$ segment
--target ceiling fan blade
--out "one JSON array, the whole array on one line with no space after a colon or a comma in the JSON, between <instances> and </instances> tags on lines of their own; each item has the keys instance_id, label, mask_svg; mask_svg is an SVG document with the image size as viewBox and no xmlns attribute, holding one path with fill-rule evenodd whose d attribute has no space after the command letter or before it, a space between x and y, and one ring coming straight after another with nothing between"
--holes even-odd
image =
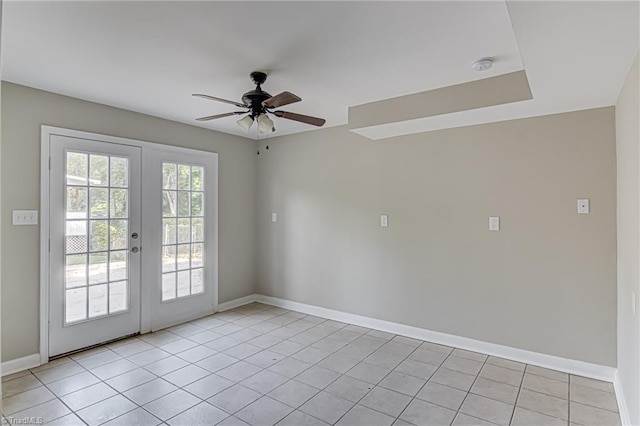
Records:
<instances>
[{"instance_id":1,"label":"ceiling fan blade","mask_svg":"<svg viewBox=\"0 0 640 426\"><path fill-rule=\"evenodd\" d=\"M209 95L201 94L193 94L193 96L200 97L202 98L216 101L230 104L243 108L248 108L248 106L242 103L237 102L220 98L214 97Z\"/></svg>"},{"instance_id":2,"label":"ceiling fan blade","mask_svg":"<svg viewBox=\"0 0 640 426\"><path fill-rule=\"evenodd\" d=\"M320 127L324 125L326 121L325 119L289 112L283 111L274 111L273 114L279 117L296 121Z\"/></svg>"},{"instance_id":3,"label":"ceiling fan blade","mask_svg":"<svg viewBox=\"0 0 640 426\"><path fill-rule=\"evenodd\" d=\"M207 121L215 119L236 115L248 113L245 111L235 111L237 112L232 112L220 114L209 116L204 117L196 118L197 121Z\"/></svg>"},{"instance_id":4,"label":"ceiling fan blade","mask_svg":"<svg viewBox=\"0 0 640 426\"><path fill-rule=\"evenodd\" d=\"M264 101L263 105L268 108L275 108L297 102L301 101L301 98L294 94L289 92L285 91Z\"/></svg>"}]
</instances>

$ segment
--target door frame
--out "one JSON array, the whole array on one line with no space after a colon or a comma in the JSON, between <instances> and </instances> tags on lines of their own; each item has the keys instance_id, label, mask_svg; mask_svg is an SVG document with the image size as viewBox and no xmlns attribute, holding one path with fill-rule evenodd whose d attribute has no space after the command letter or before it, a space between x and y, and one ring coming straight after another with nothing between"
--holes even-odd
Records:
<instances>
[{"instance_id":1,"label":"door frame","mask_svg":"<svg viewBox=\"0 0 640 426\"><path fill-rule=\"evenodd\" d=\"M105 135L45 125L41 125L40 192L40 328L39 344L40 358L40 365L47 363L49 359L49 309L50 259L49 255L50 243L49 237L50 233L50 137L53 135L140 147L142 151L141 171L143 177L151 165L145 158L145 150L151 150L177 153L204 154L211 155L213 169L210 173L214 173L215 183L208 197L212 197L214 209L211 219L211 223L214 239L211 244L214 253L208 260L210 264L211 290L209 295L212 308L210 314L218 311L218 173L218 153L213 152ZM153 289L141 279L140 334L151 332L152 316L151 302L153 295ZM142 192L148 184L143 181L142 186ZM194 318L204 313L197 313Z\"/></svg>"}]
</instances>

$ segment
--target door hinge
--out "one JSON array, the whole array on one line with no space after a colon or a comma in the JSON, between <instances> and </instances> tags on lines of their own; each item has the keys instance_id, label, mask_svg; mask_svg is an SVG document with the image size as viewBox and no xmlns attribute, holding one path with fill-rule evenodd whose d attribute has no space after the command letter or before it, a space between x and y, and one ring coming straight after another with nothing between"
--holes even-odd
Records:
<instances>
[{"instance_id":1,"label":"door hinge","mask_svg":"<svg viewBox=\"0 0 640 426\"><path fill-rule=\"evenodd\" d=\"M51 157L49 157L48 162L48 167L50 171L51 169Z\"/></svg>"},{"instance_id":2,"label":"door hinge","mask_svg":"<svg viewBox=\"0 0 640 426\"><path fill-rule=\"evenodd\" d=\"M51 241L49 237L48 242L48 250L50 253L51 245Z\"/></svg>"}]
</instances>

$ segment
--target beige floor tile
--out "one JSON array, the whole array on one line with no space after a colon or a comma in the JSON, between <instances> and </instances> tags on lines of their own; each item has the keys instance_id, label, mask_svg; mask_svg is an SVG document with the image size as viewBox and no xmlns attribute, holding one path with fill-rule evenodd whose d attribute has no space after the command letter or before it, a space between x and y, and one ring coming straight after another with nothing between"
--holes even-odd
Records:
<instances>
[{"instance_id":1,"label":"beige floor tile","mask_svg":"<svg viewBox=\"0 0 640 426\"><path fill-rule=\"evenodd\" d=\"M473 394L469 394L460 408L460 412L497 424L507 426L509 424L515 406Z\"/></svg>"},{"instance_id":2,"label":"beige floor tile","mask_svg":"<svg viewBox=\"0 0 640 426\"><path fill-rule=\"evenodd\" d=\"M275 424L284 418L294 409L286 405L267 396L263 396L263 397L245 407L235 414L235 416L252 425L270 426Z\"/></svg>"},{"instance_id":3,"label":"beige floor tile","mask_svg":"<svg viewBox=\"0 0 640 426\"><path fill-rule=\"evenodd\" d=\"M52 399L52 400L13 414L12 417L19 419L28 418L42 418L46 424L47 423L69 414L72 412L58 399Z\"/></svg>"},{"instance_id":4,"label":"beige floor tile","mask_svg":"<svg viewBox=\"0 0 640 426\"><path fill-rule=\"evenodd\" d=\"M146 404L143 407L152 414L162 420L167 420L185 411L201 402L202 400L180 389L175 391Z\"/></svg>"},{"instance_id":5,"label":"beige floor tile","mask_svg":"<svg viewBox=\"0 0 640 426\"><path fill-rule=\"evenodd\" d=\"M484 354L479 353L466 350L455 348L451 354L453 356L465 358L472 360L478 361L483 363L487 360L488 356Z\"/></svg>"},{"instance_id":6,"label":"beige floor tile","mask_svg":"<svg viewBox=\"0 0 640 426\"><path fill-rule=\"evenodd\" d=\"M436 365L429 364L425 363L412 359L406 359L393 370L396 372L413 376L424 380L428 380L434 373L438 368ZM468 360L462 360L463 362Z\"/></svg>"},{"instance_id":7,"label":"beige floor tile","mask_svg":"<svg viewBox=\"0 0 640 426\"><path fill-rule=\"evenodd\" d=\"M60 397L95 384L100 382L100 379L87 371L47 384L47 386L56 396Z\"/></svg>"},{"instance_id":8,"label":"beige floor tile","mask_svg":"<svg viewBox=\"0 0 640 426\"><path fill-rule=\"evenodd\" d=\"M312 365L303 361L298 360L294 358L289 357L275 364L268 368L268 371L271 371L289 378L292 378L296 376L311 367Z\"/></svg>"},{"instance_id":9,"label":"beige floor tile","mask_svg":"<svg viewBox=\"0 0 640 426\"><path fill-rule=\"evenodd\" d=\"M514 370L490 364L485 364L480 372L479 376L496 381L519 387L521 384L524 373L519 371Z\"/></svg>"},{"instance_id":10,"label":"beige floor tile","mask_svg":"<svg viewBox=\"0 0 640 426\"><path fill-rule=\"evenodd\" d=\"M336 422L350 409L354 406L354 403L326 392L320 392L300 407L299 410L314 417L324 421L330 424L334 424Z\"/></svg>"},{"instance_id":11,"label":"beige floor tile","mask_svg":"<svg viewBox=\"0 0 640 426\"><path fill-rule=\"evenodd\" d=\"M449 353L431 350L420 347L413 352L409 355L409 359L413 359L422 362L439 366L442 364L449 355Z\"/></svg>"},{"instance_id":12,"label":"beige floor tile","mask_svg":"<svg viewBox=\"0 0 640 426\"><path fill-rule=\"evenodd\" d=\"M7 398L3 398L2 405L4 414L9 415L46 402L50 400L55 399L55 395L43 386L40 386L12 396Z\"/></svg>"},{"instance_id":13,"label":"beige floor tile","mask_svg":"<svg viewBox=\"0 0 640 426\"><path fill-rule=\"evenodd\" d=\"M422 400L445 407L451 410L458 411L468 392L433 382L428 382L419 392L416 397Z\"/></svg>"},{"instance_id":14,"label":"beige floor tile","mask_svg":"<svg viewBox=\"0 0 640 426\"><path fill-rule=\"evenodd\" d=\"M493 399L513 405L515 404L519 392L519 388L517 387L487 379L480 377L478 377L475 382L470 391L471 393Z\"/></svg>"},{"instance_id":15,"label":"beige floor tile","mask_svg":"<svg viewBox=\"0 0 640 426\"><path fill-rule=\"evenodd\" d=\"M72 413L65 416L59 418L50 422L46 422L47 426L87 426L76 414Z\"/></svg>"},{"instance_id":16,"label":"beige floor tile","mask_svg":"<svg viewBox=\"0 0 640 426\"><path fill-rule=\"evenodd\" d=\"M398 417L407 406L412 399L411 397L391 390L380 387L377 387L372 390L363 398L359 402L360 405L382 412L395 418Z\"/></svg>"},{"instance_id":17,"label":"beige floor tile","mask_svg":"<svg viewBox=\"0 0 640 426\"><path fill-rule=\"evenodd\" d=\"M145 366L170 356L170 354L157 348L154 348L128 357L127 359L133 362L139 366Z\"/></svg>"},{"instance_id":18,"label":"beige floor tile","mask_svg":"<svg viewBox=\"0 0 640 426\"><path fill-rule=\"evenodd\" d=\"M102 424L118 417L130 411L134 410L137 406L122 395L119 394L82 409L75 413L90 426L96 426Z\"/></svg>"},{"instance_id":19,"label":"beige floor tile","mask_svg":"<svg viewBox=\"0 0 640 426\"><path fill-rule=\"evenodd\" d=\"M139 407L122 415L111 420L104 425L106 426L156 426L163 422L142 408Z\"/></svg>"},{"instance_id":20,"label":"beige floor tile","mask_svg":"<svg viewBox=\"0 0 640 426\"><path fill-rule=\"evenodd\" d=\"M526 373L523 380L522 387L531 390L560 398L568 399L569 393L569 387L567 382L552 379L542 376Z\"/></svg>"},{"instance_id":21,"label":"beige floor tile","mask_svg":"<svg viewBox=\"0 0 640 426\"><path fill-rule=\"evenodd\" d=\"M90 370L101 366L110 363L114 362L123 358L123 357L116 353L110 350L104 350L88 356L82 356L75 358L76 362L86 369Z\"/></svg>"},{"instance_id":22,"label":"beige floor tile","mask_svg":"<svg viewBox=\"0 0 640 426\"><path fill-rule=\"evenodd\" d=\"M133 388L123 393L125 396L134 402L139 405L143 405L172 392L176 390L176 386L162 379L159 378Z\"/></svg>"},{"instance_id":23,"label":"beige floor tile","mask_svg":"<svg viewBox=\"0 0 640 426\"><path fill-rule=\"evenodd\" d=\"M141 368L137 368L120 375L106 380L107 384L115 389L119 392L124 392L128 390L157 378L155 375Z\"/></svg>"},{"instance_id":24,"label":"beige floor tile","mask_svg":"<svg viewBox=\"0 0 640 426\"><path fill-rule=\"evenodd\" d=\"M395 420L395 418L371 409L360 405L355 405L348 413L344 415L336 425L339 426L391 426Z\"/></svg>"},{"instance_id":25,"label":"beige floor tile","mask_svg":"<svg viewBox=\"0 0 640 426\"><path fill-rule=\"evenodd\" d=\"M221 410L206 402L203 402L190 408L167 421L168 424L172 426L208 426L217 424L229 416L229 414Z\"/></svg>"},{"instance_id":26,"label":"beige floor tile","mask_svg":"<svg viewBox=\"0 0 640 426\"><path fill-rule=\"evenodd\" d=\"M453 422L451 426L495 426L495 424L472 416L459 412Z\"/></svg>"},{"instance_id":27,"label":"beige floor tile","mask_svg":"<svg viewBox=\"0 0 640 426\"><path fill-rule=\"evenodd\" d=\"M372 384L376 384L380 382L384 377L388 375L391 371L390 369L380 367L362 362L361 362L346 373L349 376Z\"/></svg>"},{"instance_id":28,"label":"beige floor tile","mask_svg":"<svg viewBox=\"0 0 640 426\"><path fill-rule=\"evenodd\" d=\"M69 362L50 368L35 372L34 375L42 382L46 384L69 377L80 373L86 371L82 366L74 362Z\"/></svg>"},{"instance_id":29,"label":"beige floor tile","mask_svg":"<svg viewBox=\"0 0 640 426\"><path fill-rule=\"evenodd\" d=\"M144 366L145 369L158 376L162 376L169 373L184 367L190 363L182 359L175 356L169 356Z\"/></svg>"},{"instance_id":30,"label":"beige floor tile","mask_svg":"<svg viewBox=\"0 0 640 426\"><path fill-rule=\"evenodd\" d=\"M234 382L214 374L211 374L194 382L184 387L185 390L202 399L207 399L220 392L234 385Z\"/></svg>"},{"instance_id":31,"label":"beige floor tile","mask_svg":"<svg viewBox=\"0 0 640 426\"><path fill-rule=\"evenodd\" d=\"M195 365L189 365L187 366L162 376L163 379L179 387L183 387L187 385L205 377L211 374L209 371L199 367Z\"/></svg>"},{"instance_id":32,"label":"beige floor tile","mask_svg":"<svg viewBox=\"0 0 640 426\"><path fill-rule=\"evenodd\" d=\"M30 370L25 370L18 372L7 375L2 377L2 383L16 379L22 377L27 376L32 374Z\"/></svg>"},{"instance_id":33,"label":"beige floor tile","mask_svg":"<svg viewBox=\"0 0 640 426\"><path fill-rule=\"evenodd\" d=\"M440 367L431 378L430 381L462 390L466 392L471 388L476 376Z\"/></svg>"},{"instance_id":34,"label":"beige floor tile","mask_svg":"<svg viewBox=\"0 0 640 426\"><path fill-rule=\"evenodd\" d=\"M268 393L268 396L290 406L290 407L297 408L306 402L311 398L317 394L319 390L313 387L294 380L290 380L277 388ZM342 396L341 394L336 396Z\"/></svg>"},{"instance_id":35,"label":"beige floor tile","mask_svg":"<svg viewBox=\"0 0 640 426\"><path fill-rule=\"evenodd\" d=\"M608 382L587 378L581 376L571 375L570 380L572 384L578 385L598 390L613 393L614 391L613 384Z\"/></svg>"},{"instance_id":36,"label":"beige floor tile","mask_svg":"<svg viewBox=\"0 0 640 426\"><path fill-rule=\"evenodd\" d=\"M288 378L279 374L266 370L262 370L262 371L242 381L241 384L262 394L265 394L276 388L289 380Z\"/></svg>"},{"instance_id":37,"label":"beige floor tile","mask_svg":"<svg viewBox=\"0 0 640 426\"><path fill-rule=\"evenodd\" d=\"M472 375L477 375L480 371L483 365L483 361L478 361L457 356L456 355L455 350L452 355L446 359L442 365L442 367Z\"/></svg>"},{"instance_id":38,"label":"beige floor tile","mask_svg":"<svg viewBox=\"0 0 640 426\"><path fill-rule=\"evenodd\" d=\"M235 385L218 393L206 401L218 407L231 414L235 413L249 404L261 397L261 394L253 390L240 385Z\"/></svg>"},{"instance_id":39,"label":"beige floor tile","mask_svg":"<svg viewBox=\"0 0 640 426\"><path fill-rule=\"evenodd\" d=\"M575 402L615 412L618 412L618 408L615 394L605 391L598 390L594 388L577 385L572 379L570 387L570 399Z\"/></svg>"},{"instance_id":40,"label":"beige floor tile","mask_svg":"<svg viewBox=\"0 0 640 426\"><path fill-rule=\"evenodd\" d=\"M570 403L571 422L586 426L600 426L604 425L613 426L620 425L620 418L619 414L606 410L574 402Z\"/></svg>"},{"instance_id":41,"label":"beige floor tile","mask_svg":"<svg viewBox=\"0 0 640 426\"><path fill-rule=\"evenodd\" d=\"M394 371L391 371L379 384L379 386L389 389L411 396L415 396L419 390L423 387L427 380Z\"/></svg>"},{"instance_id":42,"label":"beige floor tile","mask_svg":"<svg viewBox=\"0 0 640 426\"><path fill-rule=\"evenodd\" d=\"M417 426L438 425L447 425L451 423L456 415L455 411L417 399L414 399L400 416L400 419Z\"/></svg>"},{"instance_id":43,"label":"beige floor tile","mask_svg":"<svg viewBox=\"0 0 640 426\"><path fill-rule=\"evenodd\" d=\"M319 389L323 389L340 377L342 377L338 373L315 366L305 371L299 375L295 379L301 382L312 386Z\"/></svg>"},{"instance_id":44,"label":"beige floor tile","mask_svg":"<svg viewBox=\"0 0 640 426\"><path fill-rule=\"evenodd\" d=\"M514 370L524 372L525 370L526 364L505 359L492 356L489 356L486 363L499 366L505 368L513 369Z\"/></svg>"},{"instance_id":45,"label":"beige floor tile","mask_svg":"<svg viewBox=\"0 0 640 426\"><path fill-rule=\"evenodd\" d=\"M531 365L527 365L525 371L528 373L537 375L557 380L567 382L569 381L569 376L568 374L549 369L535 366Z\"/></svg>"},{"instance_id":46,"label":"beige floor tile","mask_svg":"<svg viewBox=\"0 0 640 426\"><path fill-rule=\"evenodd\" d=\"M569 405L567 400L531 391L526 389L522 389L518 397L517 406L536 412L565 420L568 420L569 410Z\"/></svg>"},{"instance_id":47,"label":"beige floor tile","mask_svg":"<svg viewBox=\"0 0 640 426\"><path fill-rule=\"evenodd\" d=\"M42 382L41 382L33 375L29 373L29 374L15 378L9 381L2 381L2 397L6 398L23 392L37 387L42 386Z\"/></svg>"},{"instance_id":48,"label":"beige floor tile","mask_svg":"<svg viewBox=\"0 0 640 426\"><path fill-rule=\"evenodd\" d=\"M117 392L102 382L100 382L85 388L66 395L61 398L63 402L73 410L76 411L111 397L117 394Z\"/></svg>"},{"instance_id":49,"label":"beige floor tile","mask_svg":"<svg viewBox=\"0 0 640 426\"><path fill-rule=\"evenodd\" d=\"M521 407L516 407L512 421L512 426L566 426L567 424L566 420L564 420L528 410Z\"/></svg>"},{"instance_id":50,"label":"beige floor tile","mask_svg":"<svg viewBox=\"0 0 640 426\"><path fill-rule=\"evenodd\" d=\"M102 380L107 380L113 377L120 375L138 368L136 364L126 359L121 359L114 362L103 365L90 370L90 372Z\"/></svg>"}]
</instances>

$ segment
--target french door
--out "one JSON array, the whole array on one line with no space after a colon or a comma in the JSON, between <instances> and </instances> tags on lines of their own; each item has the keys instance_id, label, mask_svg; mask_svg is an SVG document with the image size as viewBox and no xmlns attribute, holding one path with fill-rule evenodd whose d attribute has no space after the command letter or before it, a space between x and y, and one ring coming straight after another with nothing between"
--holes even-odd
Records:
<instances>
[{"instance_id":1,"label":"french door","mask_svg":"<svg viewBox=\"0 0 640 426\"><path fill-rule=\"evenodd\" d=\"M50 356L57 355L140 331L140 253L139 249L141 218L141 148L59 136L51 136L50 201L50 340Z\"/></svg>"},{"instance_id":2,"label":"french door","mask_svg":"<svg viewBox=\"0 0 640 426\"><path fill-rule=\"evenodd\" d=\"M153 331L215 312L217 305L217 158L215 154L106 137L99 138L69 130L42 136L49 150L48 281L48 357L55 356L139 332Z\"/></svg>"}]
</instances>

